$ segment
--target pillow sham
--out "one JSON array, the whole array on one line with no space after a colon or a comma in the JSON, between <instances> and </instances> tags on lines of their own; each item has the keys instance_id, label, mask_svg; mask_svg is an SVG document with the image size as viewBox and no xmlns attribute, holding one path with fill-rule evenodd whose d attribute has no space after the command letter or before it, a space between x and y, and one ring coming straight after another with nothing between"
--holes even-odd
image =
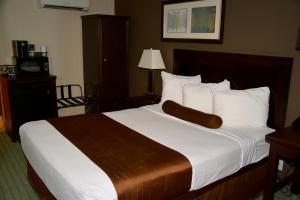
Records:
<instances>
[{"instance_id":1,"label":"pillow sham","mask_svg":"<svg viewBox=\"0 0 300 200\"><path fill-rule=\"evenodd\" d=\"M219 91L214 93L214 113L220 116L223 120L223 125L233 127L245 127L249 126L254 127L262 127L266 125L268 119L269 105L269 101L270 91L268 87L261 87L259 88L255 88L243 90L235 90Z\"/></svg>"},{"instance_id":2,"label":"pillow sham","mask_svg":"<svg viewBox=\"0 0 300 200\"><path fill-rule=\"evenodd\" d=\"M165 102L167 100L171 100L177 103L182 104L182 94L183 86L188 83L190 83L197 84L201 82L201 78L200 75L194 76L183 76L175 75L162 71L161 73L163 86L162 90L162 94L161 103Z\"/></svg>"},{"instance_id":3,"label":"pillow sham","mask_svg":"<svg viewBox=\"0 0 300 200\"><path fill-rule=\"evenodd\" d=\"M186 121L198 124L208 128L212 128L215 129L221 127L222 123L222 119L219 116L211 114L206 113L189 108L183 106L179 104L169 100L168 100L163 103L162 108L164 112L180 119L182 119Z\"/></svg>"},{"instance_id":4,"label":"pillow sham","mask_svg":"<svg viewBox=\"0 0 300 200\"><path fill-rule=\"evenodd\" d=\"M184 85L183 90L183 105L190 108L208 113L213 113L213 92L216 91L220 91L229 90L230 88L230 83L229 81L225 79L225 80L219 83L206 83L192 84L188 84Z\"/></svg>"}]
</instances>

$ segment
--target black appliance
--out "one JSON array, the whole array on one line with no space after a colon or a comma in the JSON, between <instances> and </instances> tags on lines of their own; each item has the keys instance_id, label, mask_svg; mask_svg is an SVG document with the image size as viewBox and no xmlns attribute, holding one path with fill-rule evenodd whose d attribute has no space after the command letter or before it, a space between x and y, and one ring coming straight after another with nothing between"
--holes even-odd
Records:
<instances>
[{"instance_id":1,"label":"black appliance","mask_svg":"<svg viewBox=\"0 0 300 200\"><path fill-rule=\"evenodd\" d=\"M12 42L13 49L13 53L15 57L27 57L28 55L28 41L14 40Z\"/></svg>"},{"instance_id":2,"label":"black appliance","mask_svg":"<svg viewBox=\"0 0 300 200\"><path fill-rule=\"evenodd\" d=\"M14 57L15 61L15 70L16 76L29 76L27 75L34 76L34 75L41 76L49 76L49 66L48 57L42 56L27 57L29 56L25 57Z\"/></svg>"}]
</instances>

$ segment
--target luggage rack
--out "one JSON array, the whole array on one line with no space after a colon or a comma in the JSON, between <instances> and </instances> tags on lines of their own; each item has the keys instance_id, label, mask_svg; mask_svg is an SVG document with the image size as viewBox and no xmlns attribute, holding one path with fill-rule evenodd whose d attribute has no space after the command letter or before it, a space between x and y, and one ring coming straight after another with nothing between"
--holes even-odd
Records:
<instances>
[{"instance_id":1,"label":"luggage rack","mask_svg":"<svg viewBox=\"0 0 300 200\"><path fill-rule=\"evenodd\" d=\"M56 86L58 93L59 95L60 93L60 98L57 98L57 108L59 109L71 107L81 106L85 105L92 104L91 100L87 97L84 97L83 94L81 86L78 84L69 84L65 85L60 85ZM74 97L72 93L73 90L78 90L80 93L80 95ZM67 92L67 95L64 94Z\"/></svg>"}]
</instances>

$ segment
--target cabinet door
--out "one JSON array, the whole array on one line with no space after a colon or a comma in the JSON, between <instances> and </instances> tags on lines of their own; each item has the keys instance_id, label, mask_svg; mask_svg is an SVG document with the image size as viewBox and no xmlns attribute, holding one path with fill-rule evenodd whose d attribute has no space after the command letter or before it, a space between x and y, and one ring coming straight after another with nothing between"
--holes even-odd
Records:
<instances>
[{"instance_id":1,"label":"cabinet door","mask_svg":"<svg viewBox=\"0 0 300 200\"><path fill-rule=\"evenodd\" d=\"M14 127L18 128L21 125L26 122L36 120L45 119L51 117L56 116L56 110L53 106L53 92L51 86L51 81L38 81L36 82L30 82L21 84L17 83L11 85L11 102L13 106L12 108L13 112L13 116L15 120Z\"/></svg>"},{"instance_id":2,"label":"cabinet door","mask_svg":"<svg viewBox=\"0 0 300 200\"><path fill-rule=\"evenodd\" d=\"M9 96L8 85L7 79L3 76L0 76L1 90L2 105L3 111L3 116L2 116L4 121L4 125L7 133L8 133L10 137L14 137L11 135L13 134L12 131L13 128L11 127L13 126L12 123L11 108Z\"/></svg>"},{"instance_id":3,"label":"cabinet door","mask_svg":"<svg viewBox=\"0 0 300 200\"><path fill-rule=\"evenodd\" d=\"M128 96L128 68L127 64L128 50L128 20L125 18L101 18L101 44L100 58L102 62L102 66L100 66L100 95L104 98L109 101L113 101L117 99L123 98Z\"/></svg>"},{"instance_id":4,"label":"cabinet door","mask_svg":"<svg viewBox=\"0 0 300 200\"><path fill-rule=\"evenodd\" d=\"M99 96L99 73L100 75L99 58L100 54L99 50L100 42L100 38L101 34L99 30L99 25L101 21L96 17L83 17L82 20L82 28L83 50L83 56L84 78L84 92L86 96Z\"/></svg>"}]
</instances>

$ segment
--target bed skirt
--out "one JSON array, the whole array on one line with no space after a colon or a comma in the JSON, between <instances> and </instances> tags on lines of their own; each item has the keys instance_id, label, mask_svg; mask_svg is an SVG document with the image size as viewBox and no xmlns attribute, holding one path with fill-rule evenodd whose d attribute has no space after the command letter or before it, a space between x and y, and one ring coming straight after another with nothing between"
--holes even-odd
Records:
<instances>
[{"instance_id":1,"label":"bed skirt","mask_svg":"<svg viewBox=\"0 0 300 200\"><path fill-rule=\"evenodd\" d=\"M267 160L266 158L261 161L257 163L252 164L243 168L234 174L227 177L198 190L189 192L182 195L173 200L212 200L210 199L218 200L245 199L254 199L258 197L263 191L265 185L267 181L266 177L268 164L267 165ZM35 172L29 163L27 163L27 176L30 183L39 195L41 200L55 200L55 197L49 192L47 188Z\"/></svg>"}]
</instances>

